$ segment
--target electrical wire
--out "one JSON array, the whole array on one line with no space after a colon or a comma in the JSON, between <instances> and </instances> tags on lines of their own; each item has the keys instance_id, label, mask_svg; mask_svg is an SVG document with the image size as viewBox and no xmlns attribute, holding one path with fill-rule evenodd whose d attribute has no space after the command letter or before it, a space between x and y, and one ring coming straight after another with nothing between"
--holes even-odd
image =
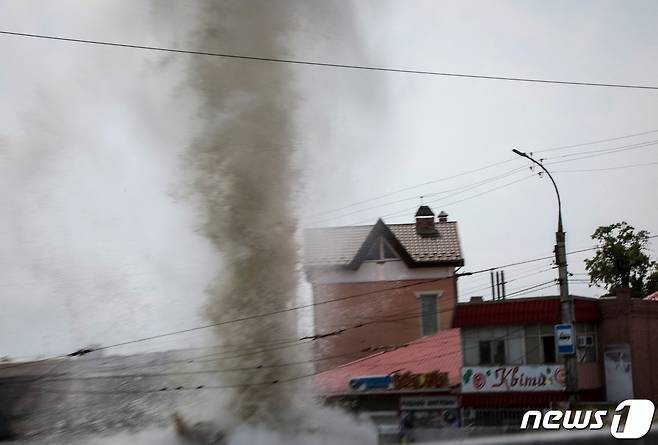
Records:
<instances>
[{"instance_id":1,"label":"electrical wire","mask_svg":"<svg viewBox=\"0 0 658 445\"><path fill-rule=\"evenodd\" d=\"M633 137L656 133L658 133L658 129L653 130L615 137L605 139L601 139L582 143L566 145L551 147L538 150L534 149L529 149L523 150L537 153L542 153L547 152L558 151L570 148L599 144L599 143L610 142Z\"/></svg>"},{"instance_id":2,"label":"electrical wire","mask_svg":"<svg viewBox=\"0 0 658 445\"><path fill-rule=\"evenodd\" d=\"M631 150L635 150L653 147L653 146L658 145L658 142L650 142L652 143L641 144L627 148L617 149L610 151L603 152L591 154L575 158L569 159L560 160L548 162L544 165L550 166L552 165L561 164L567 162L572 162L581 160L586 159L614 154Z\"/></svg>"},{"instance_id":3,"label":"electrical wire","mask_svg":"<svg viewBox=\"0 0 658 445\"><path fill-rule=\"evenodd\" d=\"M527 180L533 177L539 173L535 173L524 177L501 185L484 191L471 196L447 203L441 205L444 207L448 207L452 205L473 199L493 192ZM407 214L416 208L407 209L382 216L381 218L393 217L402 215ZM428 202L431 204L440 203L442 200L435 200Z\"/></svg>"},{"instance_id":4,"label":"electrical wire","mask_svg":"<svg viewBox=\"0 0 658 445\"><path fill-rule=\"evenodd\" d=\"M600 171L608 171L624 169L640 167L645 167L649 166L658 165L658 162L651 162L647 163L642 163L626 165L613 167L601 168L584 169L568 170L555 170L551 172L552 174L569 173L599 172Z\"/></svg>"},{"instance_id":5,"label":"electrical wire","mask_svg":"<svg viewBox=\"0 0 658 445\"><path fill-rule=\"evenodd\" d=\"M528 273L520 275L510 279L505 279L504 284L511 283L528 277L553 270L557 269L557 266L553 266L546 268L543 266L541 266L538 271L536 267L531 269L532 272L528 271ZM477 287L465 289L460 293L467 294L484 290L492 288L491 283L488 283Z\"/></svg>"},{"instance_id":6,"label":"electrical wire","mask_svg":"<svg viewBox=\"0 0 658 445\"><path fill-rule=\"evenodd\" d=\"M151 389L137 390L86 390L67 389L56 391L61 393L118 394L133 394L156 393L186 391L194 391L204 389L232 389L267 385L271 385L290 382L318 375L327 372L323 370L284 379L275 379L270 381L245 384L203 385L193 385L189 387L179 386L169 388L169 386ZM46 380L46 382L52 382L86 380L96 380L106 378L140 378L146 374L136 374L131 376L125 375L103 376L80 376L61 379L55 378ZM432 343L432 338L414 341L413 345L408 343L389 350L380 352L372 355L371 357L389 353L403 347L407 347L411 346L416 347L421 346L425 343ZM216 372L223 372L220 370L209 370L197 372L193 371L185 373L171 373L149 374L148 376L159 377L174 376L192 374L208 374ZM390 363L391 366L397 366L403 364L419 362L417 360L408 360L410 361L394 362ZM492 338L491 340L502 340L514 334L506 333L505 335ZM435 358L454 355L457 351L447 353L432 356ZM27 388L27 390L33 389L39 391L48 392L48 388ZM480 345L474 345L475 346L459 349L460 354L465 349L475 349ZM0 384L14 384L25 383L19 381L13 381ZM523 332L523 327L517 329L518 333ZM286 364L276 365L278 367L286 366ZM260 369L258 368L243 368L244 370L249 369Z\"/></svg>"},{"instance_id":7,"label":"electrical wire","mask_svg":"<svg viewBox=\"0 0 658 445\"><path fill-rule=\"evenodd\" d=\"M86 39L82 39L50 35L2 30L0 34L19 37L24 37L62 42L95 45L171 53L224 58L262 62L279 63L329 68L333 68L379 72L412 74L418 75L473 79L546 84L582 86L650 90L658 90L658 86L648 85L574 81L570 81L534 78L472 74L412 69L405 69L375 66L322 62L294 59L267 57L250 56L233 53L225 53L179 49L156 46L152 46Z\"/></svg>"},{"instance_id":8,"label":"electrical wire","mask_svg":"<svg viewBox=\"0 0 658 445\"><path fill-rule=\"evenodd\" d=\"M224 324L234 323L263 317L334 302L357 298L378 293L385 291L407 288L432 282L436 282L448 279L470 276L478 274L535 262L553 258L553 254L549 256L539 257L481 269L469 272L465 272L430 280L423 280L419 282L408 283L398 286L345 296L313 303L250 316L243 317L191 328L135 339L109 345L103 346L86 351L77 351L73 353L53 356L37 360L32 362L16 363L0 366L0 371L10 369L14 367L31 365L53 359L83 355L89 352L104 350L130 344L140 343L150 340L208 328ZM598 249L598 246L568 252L565 254L570 255ZM657 235L647 237L650 239L658 237Z\"/></svg>"},{"instance_id":9,"label":"electrical wire","mask_svg":"<svg viewBox=\"0 0 658 445\"><path fill-rule=\"evenodd\" d=\"M511 162L519 159L515 157L483 166L478 168L465 171L455 175L444 177L410 186L370 198L359 201L343 206L323 211L310 215L311 220L324 215L337 212L368 203L406 191L412 190L424 186L452 179L487 169L496 166ZM657 133L658 129L610 138L554 147L539 150L533 149L525 149L524 151L539 153L549 152L566 149L592 145L601 143L614 141L648 134ZM428 196L427 194L422 196Z\"/></svg>"},{"instance_id":10,"label":"electrical wire","mask_svg":"<svg viewBox=\"0 0 658 445\"><path fill-rule=\"evenodd\" d=\"M454 196L492 182L514 175L514 174L527 169L525 165L488 178L478 181L474 183L468 184L462 186L435 192L423 194L421 198L426 198L452 192L457 192L444 197L443 199ZM312 220L311 224L323 223L332 220L341 218L373 209L384 207L412 200L418 200L419 196L412 196L393 201L392 201L354 210L347 213L331 216L317 220Z\"/></svg>"},{"instance_id":11,"label":"electrical wire","mask_svg":"<svg viewBox=\"0 0 658 445\"><path fill-rule=\"evenodd\" d=\"M502 185L488 189L479 193L460 199L450 202L444 202L444 198L442 198L430 201L427 204L441 205L443 207L448 208L453 205L473 199L496 191L527 180L536 175L541 176L544 172L537 172L530 175ZM546 165L560 164L566 162L577 161L583 159L611 154L613 152L607 152L583 156L575 159L571 159L549 162ZM408 214L417 208L415 207L383 215L379 218L384 218L400 216ZM632 150L658 144L657 142L648 145L644 145L640 147L627 148L623 150L616 150L621 151ZM352 223L356 225L371 221L371 218ZM460 194L459 192L454 195Z\"/></svg>"}]
</instances>

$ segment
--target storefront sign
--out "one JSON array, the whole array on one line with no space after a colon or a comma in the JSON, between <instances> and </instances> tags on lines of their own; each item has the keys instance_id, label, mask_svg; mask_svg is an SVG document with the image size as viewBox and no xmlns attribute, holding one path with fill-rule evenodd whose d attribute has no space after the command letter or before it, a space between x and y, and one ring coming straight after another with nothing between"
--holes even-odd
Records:
<instances>
[{"instance_id":1,"label":"storefront sign","mask_svg":"<svg viewBox=\"0 0 658 445\"><path fill-rule=\"evenodd\" d=\"M438 371L431 371L433 372L414 374L409 372L393 374L393 389L399 390L406 389L431 389L444 388L449 386L447 373Z\"/></svg>"},{"instance_id":2,"label":"storefront sign","mask_svg":"<svg viewBox=\"0 0 658 445\"><path fill-rule=\"evenodd\" d=\"M421 410L427 410L446 409L450 408L453 409L458 407L458 405L456 397L443 396L429 396L425 397L420 396L416 397L401 397L400 402L400 411Z\"/></svg>"},{"instance_id":3,"label":"storefront sign","mask_svg":"<svg viewBox=\"0 0 658 445\"><path fill-rule=\"evenodd\" d=\"M359 391L382 390L395 390L436 389L449 387L448 377L447 373L438 371L432 371L427 373L420 373L416 374L409 372L399 372L388 375L360 376L352 378L349 383L349 389Z\"/></svg>"},{"instance_id":4,"label":"storefront sign","mask_svg":"<svg viewBox=\"0 0 658 445\"><path fill-rule=\"evenodd\" d=\"M392 384L393 380L390 375L382 375L380 376L363 376L352 378L349 382L349 388L353 390L359 391L378 390L387 390L392 388Z\"/></svg>"},{"instance_id":5,"label":"storefront sign","mask_svg":"<svg viewBox=\"0 0 658 445\"><path fill-rule=\"evenodd\" d=\"M463 367L461 373L461 388L463 393L494 392L514 392L559 391L565 391L566 372L563 365L525 365L522 366Z\"/></svg>"}]
</instances>

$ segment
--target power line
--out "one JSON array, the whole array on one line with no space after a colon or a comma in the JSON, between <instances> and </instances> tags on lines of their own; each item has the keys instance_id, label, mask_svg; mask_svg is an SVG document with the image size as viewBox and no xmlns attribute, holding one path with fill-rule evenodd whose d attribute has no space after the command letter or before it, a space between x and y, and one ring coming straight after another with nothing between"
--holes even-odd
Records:
<instances>
[{"instance_id":1,"label":"power line","mask_svg":"<svg viewBox=\"0 0 658 445\"><path fill-rule=\"evenodd\" d=\"M644 143L626 147L611 150L587 155L571 159L567 159L549 162L545 165L552 165L575 161L608 155L631 150L635 150L649 147L657 145L658 141L654 142Z\"/></svg>"},{"instance_id":2,"label":"power line","mask_svg":"<svg viewBox=\"0 0 658 445\"><path fill-rule=\"evenodd\" d=\"M658 162L652 162L648 163L640 163L614 167L602 168L585 169L565 170L560 170L552 171L553 174L558 173L580 173L589 172L608 171L624 169L650 166L654 165L658 165Z\"/></svg>"},{"instance_id":3,"label":"power line","mask_svg":"<svg viewBox=\"0 0 658 445\"><path fill-rule=\"evenodd\" d=\"M100 347L93 350L102 350L130 344L142 342L161 337L176 335L196 330L206 329L212 327L260 318L267 316L274 315L331 303L376 294L385 291L402 289L417 286L423 284L442 281L448 279L463 277L515 266L553 258L552 255L490 267L469 272L458 273L444 277L428 280L419 280L412 283L407 283L397 286L354 294L321 301L265 313L237 318L172 332L137 339ZM579 253L596 249L598 247L593 247L569 252L567 254Z\"/></svg>"},{"instance_id":4,"label":"power line","mask_svg":"<svg viewBox=\"0 0 658 445\"><path fill-rule=\"evenodd\" d=\"M524 294L530 291L534 291L546 288L555 286L557 280L553 279L548 281L531 286L520 289L510 292L505 295L507 297L511 297L511 296Z\"/></svg>"},{"instance_id":5,"label":"power line","mask_svg":"<svg viewBox=\"0 0 658 445\"><path fill-rule=\"evenodd\" d=\"M41 376L36 379L12 380L12 382L21 383L31 383L37 380L52 382L86 380L130 379L182 376L193 375L205 375L236 372L257 371L267 369L283 368L293 366L305 365L333 359L358 355L369 352L376 353L378 349L387 352L408 346L408 343L399 345L383 346L373 346L352 352L319 357L317 358L293 362L289 362L274 364L267 364L230 368L220 368L200 370L144 373L117 374L70 376ZM164 365L174 363L167 361ZM136 367L139 369L144 367Z\"/></svg>"},{"instance_id":6,"label":"power line","mask_svg":"<svg viewBox=\"0 0 658 445\"><path fill-rule=\"evenodd\" d=\"M599 144L600 143L609 142L648 134L657 133L658 129L637 133L616 137L611 138L603 139L582 143L552 147L539 150L530 149L525 150L537 153L541 153L553 151L557 151L565 149L583 146Z\"/></svg>"},{"instance_id":7,"label":"power line","mask_svg":"<svg viewBox=\"0 0 658 445\"><path fill-rule=\"evenodd\" d=\"M520 182L525 181L535 176L535 172L529 176L524 177L501 185L484 191L471 196L466 197L449 203L441 204L442 206L447 207L459 203L485 195L493 192L510 186ZM416 208L411 208L403 210L384 215L380 218L399 216L410 212ZM433 204L440 203L442 199L438 199L429 201L428 203ZM365 221L364 220L358 223Z\"/></svg>"},{"instance_id":8,"label":"power line","mask_svg":"<svg viewBox=\"0 0 658 445\"><path fill-rule=\"evenodd\" d=\"M560 163L576 161L593 157L601 156L623 151L639 149L658 144L658 141L631 147L628 148L616 149L602 153L591 154L573 159L568 159L546 163L547 165L560 164ZM481 196L532 178L534 174L524 177L508 183L492 188L468 197L447 203L440 204L446 207L476 198ZM406 214L416 209L416 207L390 213L380 216L380 218L394 217ZM458 195L478 186L466 186L465 189L450 196ZM428 204L434 204L441 203L446 197L429 201ZM371 221L371 219L367 218L356 222L351 225L356 225ZM338 218L349 215L348 214L330 218L331 219ZM640 164L635 166L658 164L658 163L652 163L650 164ZM374 206L365 210L380 207ZM595 169L584 171L597 171ZM354 214L360 211L355 211ZM569 170L564 171L568 172Z\"/></svg>"},{"instance_id":9,"label":"power line","mask_svg":"<svg viewBox=\"0 0 658 445\"><path fill-rule=\"evenodd\" d=\"M84 355L90 352L105 350L131 344L139 343L159 338L166 337L228 324L270 316L325 304L357 298L387 291L407 288L432 282L437 282L448 279L470 276L478 274L535 262L554 258L554 255L546 256L499 265L481 269L469 272L465 272L434 279L418 281L397 286L360 293L288 308L275 311L242 317L190 328L131 340L104 346L92 349L77 351L73 353L54 356L42 359L32 362L16 363L5 366L0 366L0 370L10 369L14 367L31 365L53 359ZM598 245L597 247L586 248L568 252L567 255L575 254L598 249ZM352 329L364 326L374 322L368 322L350 327ZM649 239L658 237L658 235L648 236ZM386 319L388 322L397 320ZM291 342L296 343L299 341Z\"/></svg>"},{"instance_id":10,"label":"power line","mask_svg":"<svg viewBox=\"0 0 658 445\"><path fill-rule=\"evenodd\" d=\"M285 379L276 379L272 381L244 384L210 385L193 385L190 387L178 386L170 388L169 386L156 389L136 390L60 390L57 392L69 393L120 394L131 394L156 393L182 391L192 391L206 389L228 389L258 386L271 385L293 381L318 375L327 371L315 371L315 372ZM81 376L66 378L52 378L44 381L48 382L109 379L114 378L162 377L193 374L209 374L215 372L224 372L224 370L209 370L207 371L199 371L163 373L124 375L92 376ZM379 352L372 355L370 357L383 355L405 347L413 346L417 347L427 343L431 343L432 339L416 340L411 346L411 342L395 346L392 349ZM388 365L393 366L417 362L419 360L408 360L410 361L393 362ZM514 332L492 338L492 340L497 340L504 339L514 334ZM446 353L432 356L436 358L453 355L456 352L450 352ZM471 345L473 346L460 348L460 351L479 348L479 345ZM4 382L1 384L16 384L28 382L24 381L15 380L10 382ZM299 364L302 362L274 365L277 367L281 367L293 364ZM239 370L253 370L260 369L260 367L253 367L249 368L243 368ZM41 391L48 392L47 388L27 388ZM523 327L514 330L518 333L523 332Z\"/></svg>"},{"instance_id":11,"label":"power line","mask_svg":"<svg viewBox=\"0 0 658 445\"><path fill-rule=\"evenodd\" d=\"M508 163L519 159L515 157L483 166L478 168L465 171L454 175L448 176L406 187L390 192L367 199L355 202L351 204L317 213L310 216L313 218L327 214L345 210L356 206L387 197L395 195L402 192L445 181L481 171L496 166Z\"/></svg>"},{"instance_id":12,"label":"power line","mask_svg":"<svg viewBox=\"0 0 658 445\"><path fill-rule=\"evenodd\" d=\"M505 279L505 284L511 283L526 278L556 269L556 267L552 266L548 268L541 266L538 271L536 267L534 267L532 272L525 273L510 279ZM487 283L482 285L467 289L464 290L460 293L464 294L468 294L481 291L491 289L491 283Z\"/></svg>"},{"instance_id":13,"label":"power line","mask_svg":"<svg viewBox=\"0 0 658 445\"><path fill-rule=\"evenodd\" d=\"M349 64L307 61L308 60L250 56L238 54L188 50L163 47L84 39L72 38L51 35L5 31L0 31L0 34L72 43L87 44L171 53L244 60L299 65L356 70L396 73L459 78L547 84L618 88L652 90L658 90L658 86L648 85L609 83L558 80L518 77L471 74L395 68Z\"/></svg>"},{"instance_id":14,"label":"power line","mask_svg":"<svg viewBox=\"0 0 658 445\"><path fill-rule=\"evenodd\" d=\"M586 151L581 151L559 155L551 157L541 158L544 160L559 158L567 158L575 156L598 153L607 153L612 152L625 151L633 149L642 148L649 146L656 145L658 142L658 140L649 140L615 147L611 147L603 149L592 150Z\"/></svg>"},{"instance_id":15,"label":"power line","mask_svg":"<svg viewBox=\"0 0 658 445\"><path fill-rule=\"evenodd\" d=\"M455 196L486 184L492 182L511 176L527 168L525 165L505 172L476 182L453 188L440 191L423 194L422 197L425 198L452 192L456 192L443 197L440 199L444 199ZM331 216L314 221L316 223L323 223L326 221L337 219L370 210L391 205L418 199L418 196L414 196L379 204L373 206L357 209L347 213Z\"/></svg>"},{"instance_id":16,"label":"power line","mask_svg":"<svg viewBox=\"0 0 658 445\"><path fill-rule=\"evenodd\" d=\"M598 150L578 152L557 156L558 157L564 157L581 156L574 159L570 159L548 162L547 165L557 164L567 162L574 162L583 159L611 154L613 153L644 148L658 144L658 140L656 140ZM478 181L473 183L454 188L422 195L425 198L429 196L439 195L452 191L456 191L456 193L436 199L428 201L427 204L433 204L440 203L447 198L451 196L455 196L479 187L490 182L512 175L517 172L522 171L525 167L513 169L505 173ZM374 205L369 207L357 209L347 213L323 218L313 222L316 223L323 222L346 217L355 214L374 209L404 202L414 199L418 199L418 197L409 197L398 200ZM448 206L472 199L507 186L503 185L466 198L441 205ZM381 218L392 217L402 215L410 212L416 209L416 207L381 215ZM369 202L371 200L364 200L350 205L325 212L330 213ZM356 225L371 221L371 218L355 221ZM648 164L636 164L636 166L651 165L656 163L650 163ZM597 171L595 169L581 171ZM378 198L372 198L373 201Z\"/></svg>"},{"instance_id":17,"label":"power line","mask_svg":"<svg viewBox=\"0 0 658 445\"><path fill-rule=\"evenodd\" d=\"M454 175L448 176L406 187L387 193L351 203L347 205L323 211L310 215L312 219L328 214L334 213L384 198L395 195L402 192L419 188L428 185L452 179L487 169L519 159L515 157L483 166L478 168L465 171ZM574 144L552 147L540 150L529 149L525 150L540 153L591 145L605 142L609 142L648 134L657 133L658 129L605 139L600 139L592 141ZM427 193L422 196L428 196Z\"/></svg>"},{"instance_id":18,"label":"power line","mask_svg":"<svg viewBox=\"0 0 658 445\"><path fill-rule=\"evenodd\" d=\"M26 389L28 391L65 394L69 393L82 394L104 394L108 395L121 394L154 394L170 392L192 391L218 389L235 389L259 386L269 386L278 384L291 382L317 376L328 371L315 371L310 373L283 379L276 379L272 381L243 384L203 385L197 385L193 387L178 386L174 388L162 387L158 389L144 390L83 390L69 389L59 390L40 387L34 388L31 387ZM479 349L479 343L469 346L462 345L458 351L451 351L432 355L433 358L439 358L451 356L459 352L474 349ZM503 340L513 338L515 334L524 332L524 328L522 327L503 335L491 338L490 341ZM530 349L523 352L518 357L509 360L512 364L522 360L531 353L537 350L542 346L539 342L537 345ZM420 360L408 360L388 363L387 366L392 368L402 365L421 362L427 359L427 357ZM417 342L413 346L421 346L425 343L430 343L431 339ZM383 351L382 353L371 356L386 354L393 351ZM24 415L31 413L22 413Z\"/></svg>"}]
</instances>

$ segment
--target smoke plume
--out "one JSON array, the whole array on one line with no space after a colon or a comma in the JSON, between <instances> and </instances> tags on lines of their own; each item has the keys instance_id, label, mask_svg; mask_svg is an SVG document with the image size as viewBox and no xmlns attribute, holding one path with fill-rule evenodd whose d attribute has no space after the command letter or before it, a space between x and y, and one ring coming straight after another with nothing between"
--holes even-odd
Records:
<instances>
[{"instance_id":1,"label":"smoke plume","mask_svg":"<svg viewBox=\"0 0 658 445\"><path fill-rule=\"evenodd\" d=\"M297 182L297 172L294 165L295 141L292 118L294 98L290 74L286 65L197 57L192 62L190 79L201 100L199 116L203 126L189 153L196 172L194 184L205 218L203 232L224 257L224 267L208 290L210 297L206 315L215 322L281 309L292 305L297 291L297 246L295 241L296 225L292 200ZM231 41L231 49L246 54L276 57L282 54L290 12L282 3L265 1L251 2L228 1L224 2L206 2L200 15L200 25L196 35L196 47L222 50ZM246 372L230 382L244 387L235 391L228 404L237 421L267 425L290 425L298 421L303 411L295 408L300 400L300 393L283 381L294 375L295 368L279 367ZM222 341L233 344L262 345L277 339L293 339L297 335L294 314L265 317L228 326L221 331ZM295 361L294 348L260 352L237 360L237 364L268 364ZM244 40L236 42L235 37L246 26L249 31Z\"/></svg>"}]
</instances>

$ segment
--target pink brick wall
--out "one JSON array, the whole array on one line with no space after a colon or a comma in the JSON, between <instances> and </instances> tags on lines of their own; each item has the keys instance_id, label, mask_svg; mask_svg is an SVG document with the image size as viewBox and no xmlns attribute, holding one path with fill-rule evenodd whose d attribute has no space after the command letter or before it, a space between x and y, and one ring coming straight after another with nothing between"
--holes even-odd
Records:
<instances>
[{"instance_id":1,"label":"pink brick wall","mask_svg":"<svg viewBox=\"0 0 658 445\"><path fill-rule=\"evenodd\" d=\"M631 350L634 394L635 398L646 398L658 402L658 301L646 301L632 298L625 292L615 298L601 300L601 310L603 318L599 328L599 340L602 350L600 356L603 360L603 346L607 344L630 344Z\"/></svg>"},{"instance_id":2,"label":"pink brick wall","mask_svg":"<svg viewBox=\"0 0 658 445\"><path fill-rule=\"evenodd\" d=\"M316 358L340 356L317 362L317 370L325 370L373 353L360 350L373 346L399 345L421 337L420 304L415 292L441 290L442 294L438 300L439 330L451 328L456 296L454 279L438 280L385 281L360 283L313 284L314 302L318 302L365 293L374 292L370 295L315 306L314 310L315 332L320 333L330 332L341 328L386 318L395 320L388 322L379 322L354 329L350 329L339 335L318 340L316 344ZM391 290L389 288L415 284L414 286Z\"/></svg>"}]
</instances>

